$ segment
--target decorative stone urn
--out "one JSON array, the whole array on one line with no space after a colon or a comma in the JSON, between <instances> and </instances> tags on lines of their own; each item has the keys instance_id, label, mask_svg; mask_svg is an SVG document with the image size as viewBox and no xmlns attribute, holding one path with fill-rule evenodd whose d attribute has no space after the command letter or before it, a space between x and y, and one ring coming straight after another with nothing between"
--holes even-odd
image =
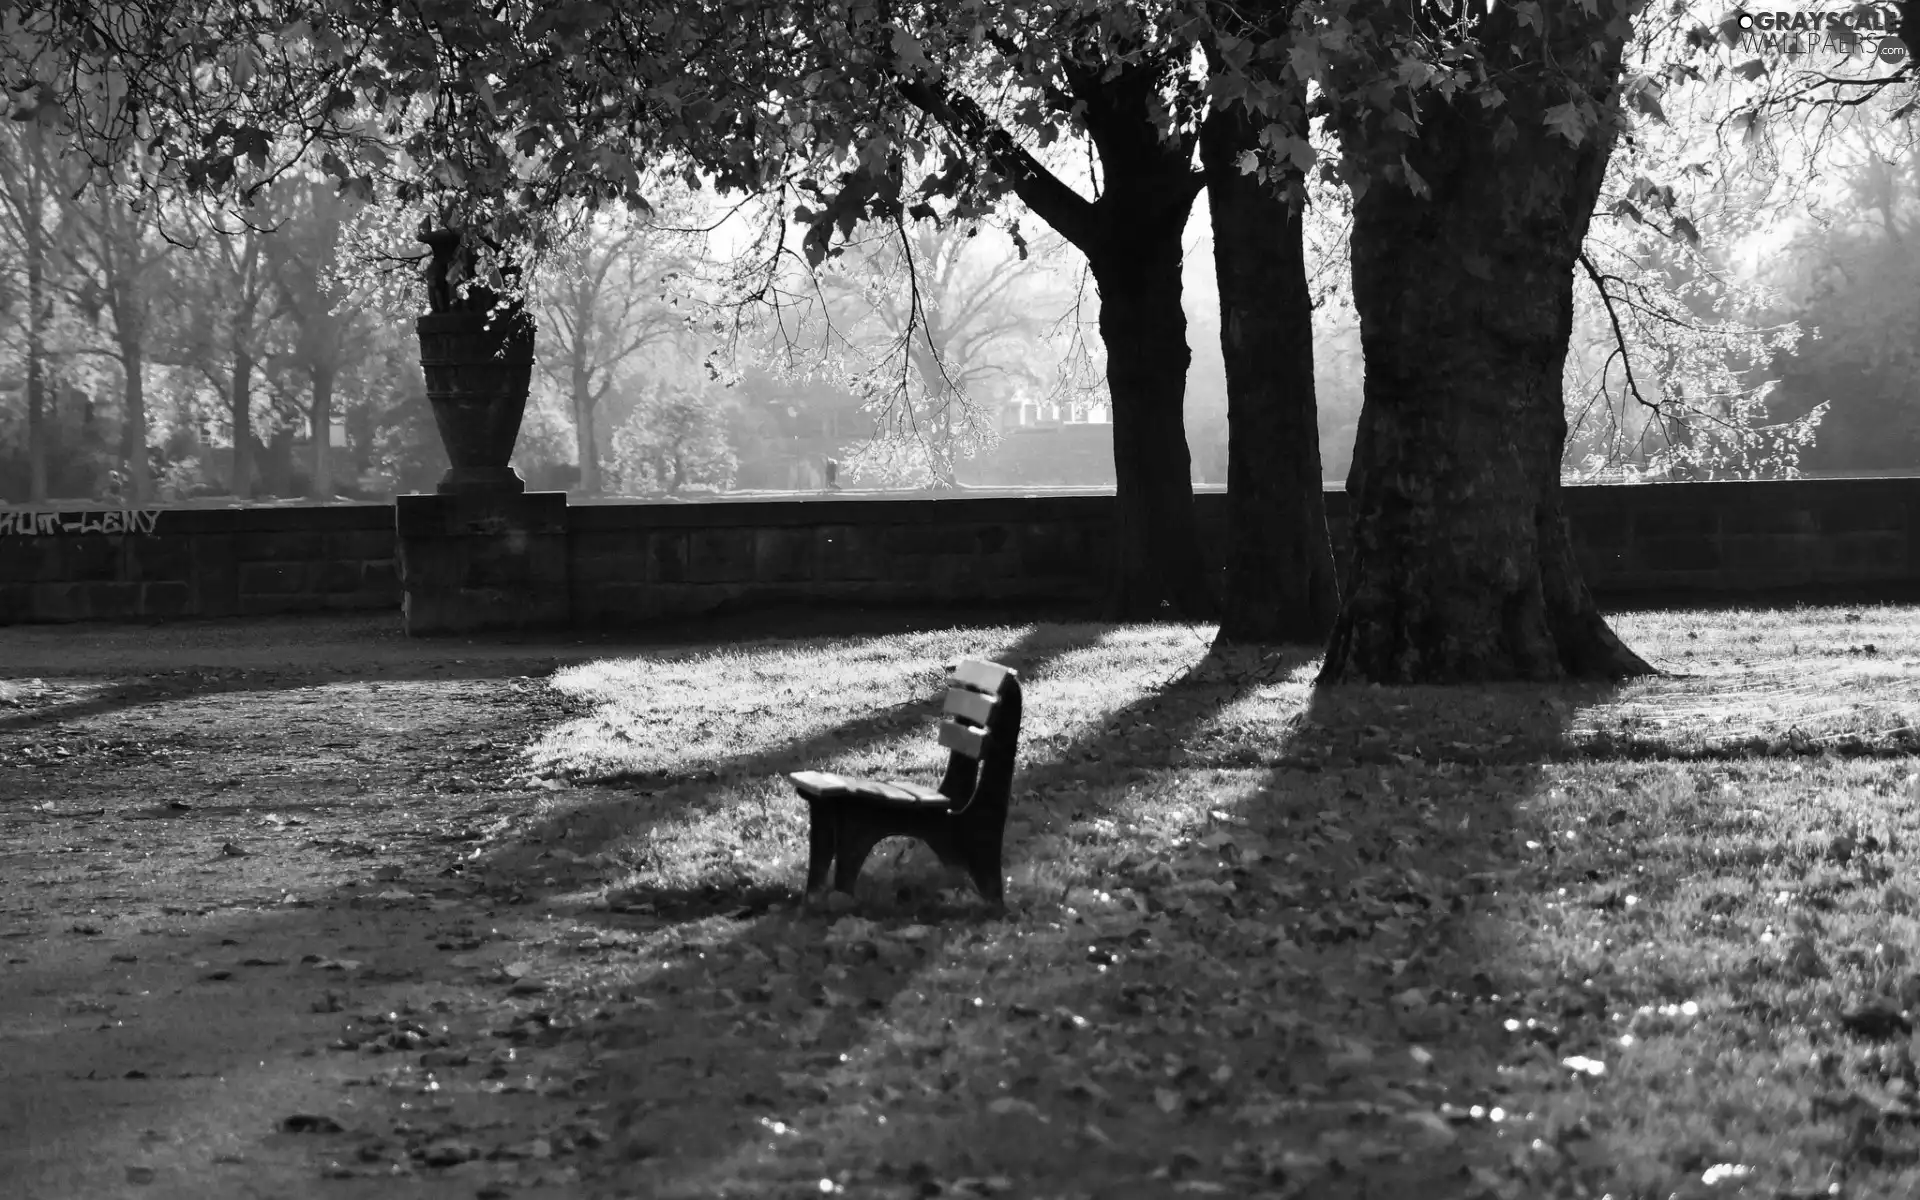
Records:
<instances>
[{"instance_id":1,"label":"decorative stone urn","mask_svg":"<svg viewBox=\"0 0 1920 1200\"><path fill-rule=\"evenodd\" d=\"M410 636L470 634L477 631L564 627L570 619L567 495L563 492L529 492L509 463L528 400L536 329L532 316L487 287L469 287L465 297L455 295L451 280L455 264L473 265L472 248L459 230L436 230L418 235L433 250L426 274L430 312L416 322L428 395L451 466L433 494L408 494L395 497L396 566L401 586L403 626Z\"/></svg>"},{"instance_id":2,"label":"decorative stone urn","mask_svg":"<svg viewBox=\"0 0 1920 1200\"><path fill-rule=\"evenodd\" d=\"M529 396L536 328L532 316L514 305L488 318L500 296L489 288L471 287L465 297L455 297L447 275L461 249L462 234L456 230L437 230L418 235L433 251L428 270L429 313L415 321L428 398L451 466L435 489L444 495L520 493L526 484L509 464Z\"/></svg>"}]
</instances>

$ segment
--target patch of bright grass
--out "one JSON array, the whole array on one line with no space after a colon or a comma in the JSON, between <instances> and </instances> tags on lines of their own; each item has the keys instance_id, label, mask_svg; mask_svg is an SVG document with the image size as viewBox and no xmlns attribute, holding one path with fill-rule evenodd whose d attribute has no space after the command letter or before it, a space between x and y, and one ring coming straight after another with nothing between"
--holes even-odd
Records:
<instances>
[{"instance_id":1,"label":"patch of bright grass","mask_svg":"<svg viewBox=\"0 0 1920 1200\"><path fill-rule=\"evenodd\" d=\"M1638 1197L1920 1196L1916 1046L1920 762L1909 744L1920 650L1912 608L1624 615L1615 628L1676 676L1620 686L1314 690L1304 654L1207 653L1211 630L1060 625L726 647L580 666L554 683L592 708L533 748L532 770L582 785L552 794L547 815L583 851L617 864L603 921L639 924L638 954L577 973L567 1004L596 1005L597 1097L617 1114L603 1179L643 1195ZM781 773L803 767L930 779L942 761L931 736L944 663L961 655L994 658L1021 668L1027 709L1009 845L1011 918L986 920L921 852L875 855L853 913L807 914L793 907L804 861L804 812Z\"/></svg>"}]
</instances>

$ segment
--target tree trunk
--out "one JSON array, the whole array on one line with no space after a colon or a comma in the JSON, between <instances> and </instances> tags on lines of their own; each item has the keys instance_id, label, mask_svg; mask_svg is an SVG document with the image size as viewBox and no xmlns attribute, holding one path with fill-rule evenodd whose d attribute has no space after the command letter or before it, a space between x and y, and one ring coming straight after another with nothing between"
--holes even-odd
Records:
<instances>
[{"instance_id":1,"label":"tree trunk","mask_svg":"<svg viewBox=\"0 0 1920 1200\"><path fill-rule=\"evenodd\" d=\"M50 293L46 276L46 242L41 220L43 199L39 172L45 161L40 155L39 122L30 120L27 129L33 147L25 168L25 210L22 214L28 287L27 346L27 436L29 501L42 504L48 495L47 448L47 396L45 326Z\"/></svg>"},{"instance_id":2,"label":"tree trunk","mask_svg":"<svg viewBox=\"0 0 1920 1200\"><path fill-rule=\"evenodd\" d=\"M1096 58L1062 62L1071 93L1083 104L1087 132L1098 153L1104 191L1089 203L1032 158L967 95L910 75L894 78L901 93L990 160L1029 208L1085 254L1101 296L1100 327L1106 349L1116 474L1114 565L1105 614L1112 620L1206 620L1217 616L1217 602L1207 577L1194 507L1183 407L1189 352L1181 303L1181 237L1201 182L1191 169L1191 143L1164 135L1157 114L1163 111L1165 74L1158 66L1102 62Z\"/></svg>"},{"instance_id":3,"label":"tree trunk","mask_svg":"<svg viewBox=\"0 0 1920 1200\"><path fill-rule=\"evenodd\" d=\"M1483 44L1503 47L1505 106L1486 109L1474 94L1425 105L1419 136L1404 145L1405 161L1431 188L1431 198L1416 196L1403 184L1376 178L1356 203L1352 241L1354 292L1366 362L1364 403L1348 490L1352 509L1352 573L1320 678L1322 682L1440 683L1625 677L1653 670L1615 637L1597 610L1575 561L1561 503L1560 467L1566 434L1561 374L1571 328L1573 272L1612 147L1598 130L1573 146L1544 124L1544 111L1565 98L1564 87L1538 68L1541 48L1501 5L1482 25ZM1591 94L1604 105L1619 71L1618 37L1610 61L1594 67L1587 45L1601 37L1602 18L1582 18L1571 4L1557 7L1553 58L1587 64ZM1497 144L1496 129L1510 113L1506 144ZM1378 153L1379 142L1361 140L1361 153Z\"/></svg>"},{"instance_id":4,"label":"tree trunk","mask_svg":"<svg viewBox=\"0 0 1920 1200\"><path fill-rule=\"evenodd\" d=\"M1207 578L1193 502L1190 460L1184 426L1184 385L1190 357L1181 298L1182 236L1190 201L1177 214L1109 213L1108 235L1087 254L1100 294L1100 331L1106 348L1116 475L1115 533L1117 557L1105 612L1107 620L1207 620L1217 616L1217 603Z\"/></svg>"},{"instance_id":5,"label":"tree trunk","mask_svg":"<svg viewBox=\"0 0 1920 1200\"><path fill-rule=\"evenodd\" d=\"M47 465L47 393L44 306L47 291L43 260L35 245L39 239L30 232L28 258L27 376L27 435L29 500L37 504L46 501L48 490Z\"/></svg>"},{"instance_id":6,"label":"tree trunk","mask_svg":"<svg viewBox=\"0 0 1920 1200\"><path fill-rule=\"evenodd\" d=\"M120 345L120 357L123 369L123 453L126 461L132 502L137 507L145 507L153 495L153 483L148 451L149 422L144 400L144 374L143 346L139 338L122 338Z\"/></svg>"},{"instance_id":7,"label":"tree trunk","mask_svg":"<svg viewBox=\"0 0 1920 1200\"><path fill-rule=\"evenodd\" d=\"M579 488L585 495L599 495L602 490L602 480L594 421L596 402L585 373L576 368L573 374L573 410L576 429L576 449L580 472Z\"/></svg>"},{"instance_id":8,"label":"tree trunk","mask_svg":"<svg viewBox=\"0 0 1920 1200\"><path fill-rule=\"evenodd\" d=\"M310 419L312 430L312 457L308 495L323 501L332 500L334 495L330 470L334 371L330 364L316 364L310 367L311 396Z\"/></svg>"},{"instance_id":9,"label":"tree trunk","mask_svg":"<svg viewBox=\"0 0 1920 1200\"><path fill-rule=\"evenodd\" d=\"M1337 576L1327 531L1316 412L1312 311L1303 244L1303 204L1294 204L1236 164L1241 153L1258 148L1261 129L1241 108L1215 113L1203 126L1200 144L1211 216L1228 400L1228 574L1219 638L1230 642L1323 643L1333 625L1339 601ZM1295 101L1304 110L1304 91Z\"/></svg>"},{"instance_id":10,"label":"tree trunk","mask_svg":"<svg viewBox=\"0 0 1920 1200\"><path fill-rule=\"evenodd\" d=\"M233 495L243 498L252 495L251 486L254 473L252 431L250 417L250 378L254 363L252 353L244 348L236 348L230 390L230 417L232 425L234 450L231 489Z\"/></svg>"}]
</instances>

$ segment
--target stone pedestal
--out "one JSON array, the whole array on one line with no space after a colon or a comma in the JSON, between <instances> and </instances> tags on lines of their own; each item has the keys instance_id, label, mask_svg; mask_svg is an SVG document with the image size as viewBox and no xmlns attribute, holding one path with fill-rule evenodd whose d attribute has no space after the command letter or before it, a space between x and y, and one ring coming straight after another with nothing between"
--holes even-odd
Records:
<instances>
[{"instance_id":1,"label":"stone pedestal","mask_svg":"<svg viewBox=\"0 0 1920 1200\"><path fill-rule=\"evenodd\" d=\"M404 628L409 636L449 635L485 631L565 628L570 618L567 548L567 497L564 491L457 495L408 494L396 497L397 566L401 588Z\"/></svg>"}]
</instances>

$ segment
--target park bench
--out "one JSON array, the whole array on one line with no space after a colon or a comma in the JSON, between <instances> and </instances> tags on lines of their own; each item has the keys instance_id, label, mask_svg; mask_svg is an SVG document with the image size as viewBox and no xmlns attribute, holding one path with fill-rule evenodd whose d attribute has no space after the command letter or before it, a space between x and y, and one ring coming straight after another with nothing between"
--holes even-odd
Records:
<instances>
[{"instance_id":1,"label":"park bench","mask_svg":"<svg viewBox=\"0 0 1920 1200\"><path fill-rule=\"evenodd\" d=\"M984 899L1003 904L1002 848L1021 719L1021 692L1016 672L1000 664L967 659L951 666L938 742L951 751L946 771L937 789L906 782L848 778L826 772L800 771L789 776L808 805L810 824L807 894L812 895L823 889L832 865L834 889L849 893L874 846L886 837L905 836L923 840L947 867L965 869Z\"/></svg>"}]
</instances>

